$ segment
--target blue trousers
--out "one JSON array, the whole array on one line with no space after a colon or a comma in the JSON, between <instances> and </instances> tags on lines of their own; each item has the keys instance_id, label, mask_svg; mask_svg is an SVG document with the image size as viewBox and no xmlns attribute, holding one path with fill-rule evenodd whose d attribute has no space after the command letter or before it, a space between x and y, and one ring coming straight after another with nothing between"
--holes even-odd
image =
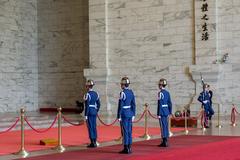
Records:
<instances>
[{"instance_id":1,"label":"blue trousers","mask_svg":"<svg viewBox=\"0 0 240 160\"><path fill-rule=\"evenodd\" d=\"M168 138L169 137L169 133L168 120L168 116L161 116L160 120L159 118L159 122L161 129L161 134L162 138Z\"/></svg>"},{"instance_id":2,"label":"blue trousers","mask_svg":"<svg viewBox=\"0 0 240 160\"><path fill-rule=\"evenodd\" d=\"M214 115L214 111L211 105L209 108L209 116L210 116Z\"/></svg>"},{"instance_id":3,"label":"blue trousers","mask_svg":"<svg viewBox=\"0 0 240 160\"><path fill-rule=\"evenodd\" d=\"M129 118L122 118L121 125L123 137L123 143L124 145L128 145L132 144L132 119L131 117Z\"/></svg>"},{"instance_id":4,"label":"blue trousers","mask_svg":"<svg viewBox=\"0 0 240 160\"><path fill-rule=\"evenodd\" d=\"M87 123L88 131L90 140L91 139L96 139L97 137L96 121L96 116L88 116Z\"/></svg>"}]
</instances>

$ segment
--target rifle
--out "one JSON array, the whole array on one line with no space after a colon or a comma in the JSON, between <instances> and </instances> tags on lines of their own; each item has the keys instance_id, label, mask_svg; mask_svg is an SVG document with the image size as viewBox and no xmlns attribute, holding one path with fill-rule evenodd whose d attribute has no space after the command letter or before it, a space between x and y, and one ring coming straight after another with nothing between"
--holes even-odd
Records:
<instances>
[{"instance_id":1,"label":"rifle","mask_svg":"<svg viewBox=\"0 0 240 160\"><path fill-rule=\"evenodd\" d=\"M204 91L204 87L205 85L204 80L202 76L202 75L201 71L200 73L202 85L203 92Z\"/></svg>"}]
</instances>

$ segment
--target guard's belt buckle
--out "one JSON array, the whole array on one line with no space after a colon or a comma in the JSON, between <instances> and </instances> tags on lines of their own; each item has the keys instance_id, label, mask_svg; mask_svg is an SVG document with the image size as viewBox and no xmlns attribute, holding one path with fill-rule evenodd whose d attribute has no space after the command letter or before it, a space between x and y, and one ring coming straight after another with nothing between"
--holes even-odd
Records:
<instances>
[{"instance_id":1,"label":"guard's belt buckle","mask_svg":"<svg viewBox=\"0 0 240 160\"><path fill-rule=\"evenodd\" d=\"M164 108L169 106L166 104L161 106Z\"/></svg>"},{"instance_id":2,"label":"guard's belt buckle","mask_svg":"<svg viewBox=\"0 0 240 160\"><path fill-rule=\"evenodd\" d=\"M89 105L89 107L97 109L96 105Z\"/></svg>"},{"instance_id":3,"label":"guard's belt buckle","mask_svg":"<svg viewBox=\"0 0 240 160\"><path fill-rule=\"evenodd\" d=\"M131 107L132 106L123 106L124 109L127 109Z\"/></svg>"}]
</instances>

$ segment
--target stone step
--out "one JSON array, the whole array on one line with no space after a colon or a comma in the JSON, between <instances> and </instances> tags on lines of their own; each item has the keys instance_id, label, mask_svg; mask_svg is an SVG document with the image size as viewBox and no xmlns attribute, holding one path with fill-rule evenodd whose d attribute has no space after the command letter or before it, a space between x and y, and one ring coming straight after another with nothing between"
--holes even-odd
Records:
<instances>
[{"instance_id":1,"label":"stone step","mask_svg":"<svg viewBox=\"0 0 240 160\"><path fill-rule=\"evenodd\" d=\"M34 128L39 129L46 128L50 127L50 126L53 122L56 116L56 115L45 115L43 116L26 116L28 121ZM14 124L17 118L15 117L3 117L5 118L0 117L0 132L3 131L4 131ZM78 115L66 115L65 117L71 122L75 124L82 122L82 117ZM11 130L19 130L21 129L20 122L20 120L17 125ZM62 120L62 126L70 126L72 125L66 122L67 121ZM31 129L25 121L25 128L26 130ZM58 124L57 121L56 122L56 123L52 126L56 128Z\"/></svg>"}]
</instances>

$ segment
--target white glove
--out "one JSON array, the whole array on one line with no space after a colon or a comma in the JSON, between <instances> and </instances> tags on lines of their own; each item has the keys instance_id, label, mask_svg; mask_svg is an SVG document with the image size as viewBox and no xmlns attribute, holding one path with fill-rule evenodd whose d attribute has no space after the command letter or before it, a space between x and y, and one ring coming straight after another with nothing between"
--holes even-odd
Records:
<instances>
[{"instance_id":1,"label":"white glove","mask_svg":"<svg viewBox=\"0 0 240 160\"><path fill-rule=\"evenodd\" d=\"M134 115L132 118L132 123L134 121L135 117Z\"/></svg>"},{"instance_id":2,"label":"white glove","mask_svg":"<svg viewBox=\"0 0 240 160\"><path fill-rule=\"evenodd\" d=\"M121 118L119 118L118 120L120 123L121 119Z\"/></svg>"},{"instance_id":3,"label":"white glove","mask_svg":"<svg viewBox=\"0 0 240 160\"><path fill-rule=\"evenodd\" d=\"M209 101L207 100L203 101L203 103L205 104Z\"/></svg>"},{"instance_id":4,"label":"white glove","mask_svg":"<svg viewBox=\"0 0 240 160\"><path fill-rule=\"evenodd\" d=\"M159 120L161 117L162 116L158 116Z\"/></svg>"},{"instance_id":5,"label":"white glove","mask_svg":"<svg viewBox=\"0 0 240 160\"><path fill-rule=\"evenodd\" d=\"M85 120L89 119L88 118L88 116L85 116Z\"/></svg>"}]
</instances>

